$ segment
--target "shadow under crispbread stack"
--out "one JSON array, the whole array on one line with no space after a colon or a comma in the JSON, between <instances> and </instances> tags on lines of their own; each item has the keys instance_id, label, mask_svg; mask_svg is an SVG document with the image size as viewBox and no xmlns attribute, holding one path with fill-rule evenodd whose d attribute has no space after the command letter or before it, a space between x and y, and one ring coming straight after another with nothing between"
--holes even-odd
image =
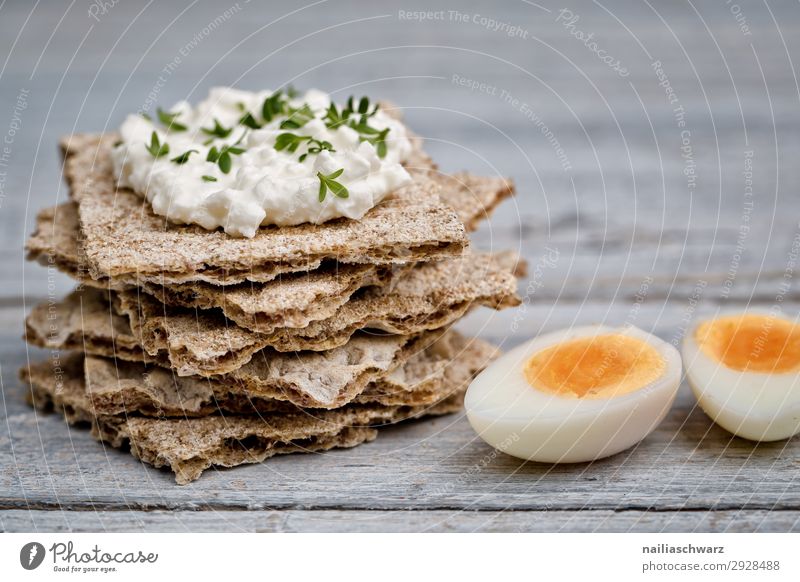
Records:
<instances>
[{"instance_id":1,"label":"shadow under crispbread stack","mask_svg":"<svg viewBox=\"0 0 800 582\"><path fill-rule=\"evenodd\" d=\"M153 213L148 203L136 193L115 186L109 153L116 136L78 135L63 141L65 175L70 188L70 202L40 212L36 231L28 242L29 258L57 267L79 281L79 287L62 301L36 306L26 321L26 341L65 354L21 371L35 406L61 411L70 423L90 423L94 436L116 447L129 446L133 455L157 467L168 466L182 485L196 479L207 468L259 462L273 455L353 446L374 439L380 426L418 417L459 411L468 382L496 355L496 349L481 340L464 338L450 326L477 305L500 309L519 304L515 280L521 264L511 253L481 253L469 250L467 233L513 190L506 180L465 175L442 176L421 151L406 165L415 180L357 220L339 219L320 225L261 228L254 238L236 238L195 226L176 225Z\"/></svg>"}]
</instances>

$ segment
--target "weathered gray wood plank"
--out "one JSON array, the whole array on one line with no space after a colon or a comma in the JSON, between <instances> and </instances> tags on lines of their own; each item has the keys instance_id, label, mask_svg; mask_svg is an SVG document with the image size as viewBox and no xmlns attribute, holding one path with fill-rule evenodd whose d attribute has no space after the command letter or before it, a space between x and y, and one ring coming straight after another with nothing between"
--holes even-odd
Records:
<instances>
[{"instance_id":1,"label":"weathered gray wood plank","mask_svg":"<svg viewBox=\"0 0 800 582\"><path fill-rule=\"evenodd\" d=\"M201 97L211 86L228 83L252 89L293 79L298 86L317 86L344 95L362 90L399 102L443 169L513 176L520 191L473 239L479 248L517 248L532 264L527 308L505 313L475 312L459 328L510 347L532 335L572 324L630 322L677 343L691 318L730 305L772 305L791 262L792 244L800 231L798 90L789 59L797 63L798 8L795 3L769 3L787 47L765 7L742 6L752 34L743 35L725 3L652 3L671 31L645 2L576 0L570 7L607 52L623 59L631 75L620 79L554 20L561 4L541 2L551 13L520 1L489 6L477 0L458 3L462 14L480 13L528 30L529 38L507 37L471 23L407 21L392 3L328 2L264 29L276 17L297 7L288 0L268 4L248 3L196 43L158 90L158 104ZM96 22L79 2L72 7L7 1L0 10L0 54L10 58L0 77L0 139L5 137L16 112L21 126L12 137L11 162L0 191L0 368L3 388L0 419L0 530L337 530L342 522L362 530L635 531L786 531L798 529L798 441L755 446L728 436L697 411L686 388L666 422L636 450L592 465L548 468L493 454L458 416L389 429L373 445L322 455L276 459L259 466L212 473L189 487L177 488L169 474L144 467L127 454L105 448L53 416L38 416L23 404L15 373L29 355L21 340L24 304L68 291L67 278L23 262L22 245L38 208L65 200L55 143L61 134L117 127L124 115L143 106L165 66L229 5L197 2L159 39L162 30L185 6L155 2L137 19L142 2L119 2ZM698 188L689 195L679 129L651 64L659 59L685 110L698 172ZM497 95L504 91L526 102L562 145L571 166L565 171L548 137L518 108ZM745 220L744 157L753 150L754 207ZM453 9L445 0L409 0L402 10ZM470 91L453 82L453 74L485 82L497 91ZM788 312L800 311L800 296L795 285L781 303ZM556 264L541 265L546 246L559 250ZM313 33L312 42L291 43L300 36ZM176 512L176 508L214 511Z\"/></svg>"},{"instance_id":2,"label":"weathered gray wood plank","mask_svg":"<svg viewBox=\"0 0 800 582\"><path fill-rule=\"evenodd\" d=\"M56 509L51 511L33 510L14 510L0 512L0 531L85 532L340 532L345 531L376 532L683 532L800 532L800 512L796 511L610 511L606 510L578 511L354 511L333 510L315 511L294 510L270 511L65 511Z\"/></svg>"},{"instance_id":3,"label":"weathered gray wood plank","mask_svg":"<svg viewBox=\"0 0 800 582\"><path fill-rule=\"evenodd\" d=\"M9 426L14 443L13 457L4 436L0 507L7 509L69 509L82 510L110 508L254 509L279 508L333 509L480 509L484 510L649 509L793 509L800 509L796 442L756 445L731 438L683 399L662 426L636 449L591 465L549 466L526 463L495 453L475 437L465 420L458 416L387 429L373 445L321 455L278 458L261 465L208 473L197 483L182 488L174 485L171 474L143 466L127 454L105 448L91 441L86 431L70 430L56 417L34 418L30 411L10 409Z\"/></svg>"},{"instance_id":4,"label":"weathered gray wood plank","mask_svg":"<svg viewBox=\"0 0 800 582\"><path fill-rule=\"evenodd\" d=\"M460 13L489 15L528 31L528 38L510 37L449 19L422 23L400 18L395 4L373 3L368 10L349 1L328 2L262 30L272 19L296 7L288 1L258 7L248 2L195 45L158 90L159 103L201 96L213 84L231 83L250 88L298 74L297 84L345 92L363 89L391 98L407 108L410 125L430 139L428 146L444 169L511 175L519 185L519 198L499 211L491 226L477 235L476 244L489 248L517 247L533 262L546 244L558 248L563 258L548 274L541 298L611 297L619 284L627 292L643 276L654 275L653 291L685 293L698 278L707 278L718 295L734 262L737 273L730 296L742 299L773 294L787 265L787 254L797 230L799 170L793 163L776 163L797 158L798 95L787 54L797 54L790 40L785 49L769 11L752 7L745 15L752 34L743 36L725 3L697 6L709 28L708 34L690 5L655 6L681 42L681 47L653 10L638 2L608 2L608 11L587 0L570 7L610 54L623 55L630 77L618 77L554 20L559 4L544 2L550 13L520 1L489 7L478 1L460 3ZM0 88L4 103L14 104L21 89L29 90L20 130L14 137L11 166L0 207L2 264L8 277L0 298L43 297L48 283L45 270L23 266L19 250L37 209L64 199L55 144L60 134L116 127L127 112L141 108L165 64L225 9L214 3L197 3L164 35L149 22L169 23L184 7L154 4L137 20L142 3L128 2L117 4L95 21L80 4L69 10L43 56L44 31L59 22L61 10L36 9L14 50ZM650 63L660 59L685 111L698 167L698 188L691 197L687 192L679 129ZM504 90L528 103L564 147L572 169L563 170L549 141L525 115L498 95ZM755 188L749 235L739 241L744 212L743 171L745 150L752 150ZM31 6L7 2L2 21L14 34L1 35L7 53ZM785 40L798 30L797 6L778 2L772 8ZM466 89L452 82L454 74L489 83L497 94ZM405 3L402 9L453 9L445 1ZM336 47L330 63L321 63L318 46ZM299 35L316 31L313 43L288 44ZM253 58L287 46L262 63ZM373 20L345 23L348 13ZM59 278L57 288L63 292L69 285ZM609 12L637 35L633 38Z\"/></svg>"},{"instance_id":5,"label":"weathered gray wood plank","mask_svg":"<svg viewBox=\"0 0 800 582\"><path fill-rule=\"evenodd\" d=\"M695 406L686 386L665 422L636 449L590 465L554 466L525 463L495 452L476 437L461 414L385 429L374 444L320 455L277 458L260 465L207 473L197 482L185 487L175 486L169 473L144 466L127 454L107 448L91 440L85 429L68 428L58 416L34 414L22 401L22 391L9 368L25 359L23 348L11 337L4 342L3 371L7 427L0 437L0 508L11 509L221 509L282 509L549 510L764 510L800 510L797 440L758 445L734 438L710 422ZM619 304L608 316L606 304L542 306L529 311L530 322L545 322L545 329L576 322L624 320L628 306ZM668 339L679 330L681 307L670 303L666 310L642 308L635 323ZM522 324L520 333L537 333Z\"/></svg>"}]
</instances>

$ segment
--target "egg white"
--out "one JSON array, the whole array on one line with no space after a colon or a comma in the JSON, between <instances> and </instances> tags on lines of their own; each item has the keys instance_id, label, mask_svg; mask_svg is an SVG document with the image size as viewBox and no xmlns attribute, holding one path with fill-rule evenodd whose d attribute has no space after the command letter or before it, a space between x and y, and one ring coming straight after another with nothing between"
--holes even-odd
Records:
<instances>
[{"instance_id":1,"label":"egg white","mask_svg":"<svg viewBox=\"0 0 800 582\"><path fill-rule=\"evenodd\" d=\"M508 454L527 460L550 463L570 463L590 461L615 454L631 447L646 437L663 419L671 407L680 383L682 369L680 355L672 345L633 326L615 327L598 325L572 328L539 336L502 356L474 379L466 392L465 407L469 421L480 437L489 444ZM532 387L525 379L523 371L526 361L541 350L566 341L605 334L622 334L638 339L653 347L664 360L665 366L662 376L640 389L617 397L591 399L583 399L551 394Z\"/></svg>"},{"instance_id":2,"label":"egg white","mask_svg":"<svg viewBox=\"0 0 800 582\"><path fill-rule=\"evenodd\" d=\"M696 330L705 320L696 323L685 337L682 350L687 380L701 408L715 422L736 436L755 441L771 441L787 439L800 432L800 372L778 373L764 373L734 370L703 353L695 338ZM765 312L750 310L749 314L775 317L796 324L796 320ZM737 315L742 313L726 313L718 317Z\"/></svg>"}]
</instances>

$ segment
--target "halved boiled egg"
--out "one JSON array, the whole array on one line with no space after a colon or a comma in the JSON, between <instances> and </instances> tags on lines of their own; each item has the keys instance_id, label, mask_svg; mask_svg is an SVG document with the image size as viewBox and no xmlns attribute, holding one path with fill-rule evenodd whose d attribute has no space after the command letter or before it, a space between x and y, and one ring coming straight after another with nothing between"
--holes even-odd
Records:
<instances>
[{"instance_id":1,"label":"halved boiled egg","mask_svg":"<svg viewBox=\"0 0 800 582\"><path fill-rule=\"evenodd\" d=\"M768 441L788 438L800 432L800 327L796 321L770 313L749 312L725 315L698 323L684 339L683 354L688 381L702 409L718 424L735 435L757 441Z\"/></svg>"},{"instance_id":2,"label":"halved boiled egg","mask_svg":"<svg viewBox=\"0 0 800 582\"><path fill-rule=\"evenodd\" d=\"M661 422L673 403L680 381L682 369L679 353L673 346L652 335L632 326L614 327L601 325L572 328L540 336L503 355L473 380L467 391L465 405L469 422L483 440L503 452L525 459L549 463L589 461L618 453L641 441Z\"/></svg>"}]
</instances>

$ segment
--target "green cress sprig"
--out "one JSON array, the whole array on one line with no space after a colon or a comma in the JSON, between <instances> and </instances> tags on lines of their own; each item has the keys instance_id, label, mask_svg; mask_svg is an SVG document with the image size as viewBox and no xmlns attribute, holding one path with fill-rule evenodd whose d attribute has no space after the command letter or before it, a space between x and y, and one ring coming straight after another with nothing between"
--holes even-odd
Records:
<instances>
[{"instance_id":1,"label":"green cress sprig","mask_svg":"<svg viewBox=\"0 0 800 582\"><path fill-rule=\"evenodd\" d=\"M323 119L328 129L336 129L347 123L350 112L348 109L344 109L340 112L335 103L331 103Z\"/></svg>"},{"instance_id":2,"label":"green cress sprig","mask_svg":"<svg viewBox=\"0 0 800 582\"><path fill-rule=\"evenodd\" d=\"M182 165L188 162L189 158L192 153L199 153L198 150L191 149L176 157L169 160L179 165Z\"/></svg>"},{"instance_id":3,"label":"green cress sprig","mask_svg":"<svg viewBox=\"0 0 800 582\"><path fill-rule=\"evenodd\" d=\"M160 122L165 125L168 131L182 132L188 130L187 126L177 122L176 119L181 113L170 113L163 110L159 107L157 110L157 115Z\"/></svg>"},{"instance_id":4,"label":"green cress sprig","mask_svg":"<svg viewBox=\"0 0 800 582\"><path fill-rule=\"evenodd\" d=\"M146 144L146 149L153 157L157 159L161 157L165 156L169 154L169 145L166 143L161 144L157 132L153 131L151 136L151 140L149 145Z\"/></svg>"},{"instance_id":5,"label":"green cress sprig","mask_svg":"<svg viewBox=\"0 0 800 582\"><path fill-rule=\"evenodd\" d=\"M360 99L357 112L362 116L371 117L375 115L379 109L379 105L375 104L374 108L370 112L370 103L368 97L365 96ZM351 96L348 100L348 108L352 111L354 111L353 103L355 99Z\"/></svg>"},{"instance_id":6,"label":"green cress sprig","mask_svg":"<svg viewBox=\"0 0 800 582\"><path fill-rule=\"evenodd\" d=\"M354 103L354 98L350 96L345 107L340 111L335 104L331 103L324 118L326 125L329 129L336 129L345 125L356 131L359 135L360 141L366 141L370 143L376 148L376 152L380 158L385 158L388 150L386 140L390 128L379 130L369 125L369 119L375 115L380 107L377 103L371 109L369 100L366 96L360 99L357 108Z\"/></svg>"},{"instance_id":7,"label":"green cress sprig","mask_svg":"<svg viewBox=\"0 0 800 582\"><path fill-rule=\"evenodd\" d=\"M252 129L259 129L272 121L277 117L288 116L294 112L290 110L289 101L297 97L297 91L290 85L286 90L284 95L284 90L280 89L274 92L268 97L264 101L261 108L261 121L258 120L254 114L246 109L243 103L238 104L239 107L243 114L238 123L246 126Z\"/></svg>"},{"instance_id":8,"label":"green cress sprig","mask_svg":"<svg viewBox=\"0 0 800 582\"><path fill-rule=\"evenodd\" d=\"M217 164L220 169L224 174L228 174L232 168L232 155L240 155L246 151L244 148L238 147L247 134L246 130L239 139L233 144L229 145L225 145L220 148L213 146L208 152L206 160Z\"/></svg>"},{"instance_id":9,"label":"green cress sprig","mask_svg":"<svg viewBox=\"0 0 800 582\"><path fill-rule=\"evenodd\" d=\"M376 148L376 152L380 158L386 157L387 151L386 138L390 129L391 128L385 128L384 130L380 131L366 124L362 117L358 124L349 126L359 132L359 140L369 142Z\"/></svg>"},{"instance_id":10,"label":"green cress sprig","mask_svg":"<svg viewBox=\"0 0 800 582\"><path fill-rule=\"evenodd\" d=\"M303 142L307 143L307 151L299 157L299 161L303 162L309 154L317 154L323 151L327 151L334 152L332 144L327 141L315 139L311 136L298 135L290 132L286 132L278 135L276 139L274 147L276 151L286 151L294 154Z\"/></svg>"},{"instance_id":11,"label":"green cress sprig","mask_svg":"<svg viewBox=\"0 0 800 582\"><path fill-rule=\"evenodd\" d=\"M311 138L308 143L308 148L306 152L299 157L299 161L302 162L306 159L309 154L318 154L323 151L335 152L335 150L330 142L322 140L322 141Z\"/></svg>"},{"instance_id":12,"label":"green cress sprig","mask_svg":"<svg viewBox=\"0 0 800 582\"><path fill-rule=\"evenodd\" d=\"M241 155L246 150L233 146L224 146L218 149L215 145L209 150L206 160L217 164L220 169L224 174L228 174L232 168L232 155Z\"/></svg>"},{"instance_id":13,"label":"green cress sprig","mask_svg":"<svg viewBox=\"0 0 800 582\"><path fill-rule=\"evenodd\" d=\"M262 106L262 117L264 121L264 124L270 123L275 117L285 115L288 108L288 99L284 98L282 90L277 90L270 96L266 98Z\"/></svg>"},{"instance_id":14,"label":"green cress sprig","mask_svg":"<svg viewBox=\"0 0 800 582\"><path fill-rule=\"evenodd\" d=\"M288 108L288 117L280 125L280 129L298 129L304 126L315 117L313 112L308 104L304 104L299 108Z\"/></svg>"},{"instance_id":15,"label":"green cress sprig","mask_svg":"<svg viewBox=\"0 0 800 582\"><path fill-rule=\"evenodd\" d=\"M250 112L246 112L239 120L239 124L244 125L252 129L260 129L262 126L255 118Z\"/></svg>"},{"instance_id":16,"label":"green cress sprig","mask_svg":"<svg viewBox=\"0 0 800 582\"><path fill-rule=\"evenodd\" d=\"M277 151L283 151L285 150L291 153L296 152L299 147L303 142L311 140L311 136L298 135L288 132L278 134L273 148Z\"/></svg>"},{"instance_id":17,"label":"green cress sprig","mask_svg":"<svg viewBox=\"0 0 800 582\"><path fill-rule=\"evenodd\" d=\"M362 97L356 105L355 98L351 96L344 107L340 111L335 104L331 103L323 119L328 129L336 129L344 125L351 127L359 134L360 141L367 141L374 146L379 157L384 158L387 153L386 139L390 129L379 130L369 125L369 119L375 115L379 109L379 104L371 105L368 97ZM283 90L276 91L264 100L261 115L263 123L259 122L252 113L246 110L244 104L240 103L239 107L244 113L238 123L253 129L259 129L279 116L288 116L280 125L280 129L300 129L316 117L307 103L298 108L290 107L289 100L298 94L290 85L285 96ZM274 148L279 151L286 150L293 153L298 149L300 142L312 139L307 136L296 135L292 138L285 134L280 134ZM301 155L301 162L309 155L325 151L334 151L328 142L318 141Z\"/></svg>"},{"instance_id":18,"label":"green cress sprig","mask_svg":"<svg viewBox=\"0 0 800 582\"><path fill-rule=\"evenodd\" d=\"M323 118L326 127L333 130L346 125L358 133L360 141L367 141L374 146L379 157L384 158L387 153L386 139L390 128L379 130L369 125L369 119L377 113L380 105L371 106L368 97L362 97L356 105L352 95L340 111L332 102ZM237 123L251 129L259 129L276 118L287 116L278 126L282 129L300 129L316 117L307 102L299 107L290 106L289 101L297 97L297 92L290 86L285 90L278 90L265 99L261 109L261 121L251 112L247 111L243 103L238 105L243 114ZM285 132L278 135L274 146L277 151L297 152L301 145L306 144L306 151L298 157L302 163L310 154L318 154L323 151L335 152L331 142L316 139L311 136ZM212 145L207 154L206 160L216 164L222 173L227 174L232 170L232 156L240 155L247 150L238 146L247 134L247 130L234 144L218 147ZM337 180L344 172L344 167L329 174L316 173L320 182L319 201L323 203L329 190L335 197L349 198L349 190ZM216 139L225 139L232 133L234 128L227 128L214 118L214 128L200 128L209 138L204 144L209 145ZM177 122L178 113L165 112L159 108L157 112L159 121L173 131L186 131L188 127ZM169 145L161 142L154 130L147 149L156 159L168 155ZM179 165L187 163L192 153L200 153L196 150L189 150L170 160ZM205 174L201 179L205 182L216 182L217 178ZM152 121L144 112L143 117Z\"/></svg>"},{"instance_id":19,"label":"green cress sprig","mask_svg":"<svg viewBox=\"0 0 800 582\"><path fill-rule=\"evenodd\" d=\"M207 135L211 136L213 138L226 139L232 132L234 128L226 128L221 125L219 121L215 117L214 122L214 127L210 129L206 128L201 128L201 131Z\"/></svg>"},{"instance_id":20,"label":"green cress sprig","mask_svg":"<svg viewBox=\"0 0 800 582\"><path fill-rule=\"evenodd\" d=\"M317 176L320 182L319 193L318 197L320 203L324 201L328 190L330 190L333 195L340 198L349 198L349 192L344 185L335 180L337 178L343 173L344 169L340 168L330 174L326 175L321 172L317 172Z\"/></svg>"}]
</instances>

